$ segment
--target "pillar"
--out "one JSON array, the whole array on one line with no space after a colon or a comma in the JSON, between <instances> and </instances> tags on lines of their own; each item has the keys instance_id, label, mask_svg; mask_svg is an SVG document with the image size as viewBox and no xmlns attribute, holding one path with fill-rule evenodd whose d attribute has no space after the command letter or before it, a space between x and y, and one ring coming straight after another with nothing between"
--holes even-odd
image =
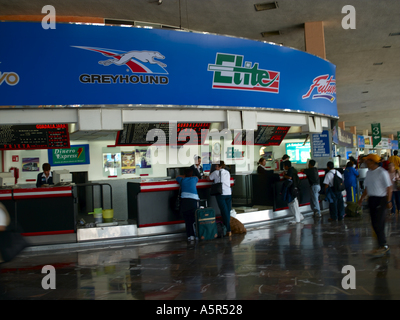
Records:
<instances>
[{"instance_id":1,"label":"pillar","mask_svg":"<svg viewBox=\"0 0 400 320\"><path fill-rule=\"evenodd\" d=\"M319 21L315 22L305 22L305 44L306 52L313 54L321 58L326 59L325 41L324 34L324 28L323 21Z\"/></svg>"}]
</instances>

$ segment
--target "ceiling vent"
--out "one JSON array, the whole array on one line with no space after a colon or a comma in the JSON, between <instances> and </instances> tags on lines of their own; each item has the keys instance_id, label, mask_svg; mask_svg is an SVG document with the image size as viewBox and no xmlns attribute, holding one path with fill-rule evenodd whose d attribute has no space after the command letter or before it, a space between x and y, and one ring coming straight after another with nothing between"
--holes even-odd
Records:
<instances>
[{"instance_id":1,"label":"ceiling vent","mask_svg":"<svg viewBox=\"0 0 400 320\"><path fill-rule=\"evenodd\" d=\"M370 91L366 91L362 92L362 94L370 93L368 92Z\"/></svg>"},{"instance_id":2,"label":"ceiling vent","mask_svg":"<svg viewBox=\"0 0 400 320\"><path fill-rule=\"evenodd\" d=\"M254 6L256 11L262 11L266 10L277 9L279 7L277 2L275 1L273 2L265 3L255 4Z\"/></svg>"},{"instance_id":3,"label":"ceiling vent","mask_svg":"<svg viewBox=\"0 0 400 320\"><path fill-rule=\"evenodd\" d=\"M155 23L139 21L126 20L110 19L105 19L105 25L109 25L132 26L144 28L155 29L171 29L176 30L181 28L177 26L166 25Z\"/></svg>"},{"instance_id":4,"label":"ceiling vent","mask_svg":"<svg viewBox=\"0 0 400 320\"><path fill-rule=\"evenodd\" d=\"M263 32L260 34L264 37L275 36L277 36L281 35L281 32L278 30L279 31L275 31Z\"/></svg>"},{"instance_id":5,"label":"ceiling vent","mask_svg":"<svg viewBox=\"0 0 400 320\"><path fill-rule=\"evenodd\" d=\"M389 36L400 36L400 32L396 32L398 33L390 33Z\"/></svg>"},{"instance_id":6,"label":"ceiling vent","mask_svg":"<svg viewBox=\"0 0 400 320\"><path fill-rule=\"evenodd\" d=\"M383 46L383 48L391 48L391 46Z\"/></svg>"},{"instance_id":7,"label":"ceiling vent","mask_svg":"<svg viewBox=\"0 0 400 320\"><path fill-rule=\"evenodd\" d=\"M111 19L105 19L104 22L105 24L116 25L134 26L134 24L135 22L131 20L127 20Z\"/></svg>"},{"instance_id":8,"label":"ceiling vent","mask_svg":"<svg viewBox=\"0 0 400 320\"><path fill-rule=\"evenodd\" d=\"M383 62L379 63L373 63L374 66L381 65L383 65Z\"/></svg>"}]
</instances>

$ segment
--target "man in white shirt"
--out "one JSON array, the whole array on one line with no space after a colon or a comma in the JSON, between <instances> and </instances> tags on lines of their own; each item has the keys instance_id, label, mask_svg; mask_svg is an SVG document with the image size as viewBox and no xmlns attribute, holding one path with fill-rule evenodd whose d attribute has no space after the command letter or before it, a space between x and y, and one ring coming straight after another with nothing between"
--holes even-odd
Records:
<instances>
[{"instance_id":1,"label":"man in white shirt","mask_svg":"<svg viewBox=\"0 0 400 320\"><path fill-rule=\"evenodd\" d=\"M216 170L211 173L208 179L216 183L222 183L222 195L216 195L216 199L223 219L223 222L227 230L227 236L231 236L230 219L230 213L232 204L232 200L230 182L230 173L225 169L225 165L224 161L220 161L220 163L216 165Z\"/></svg>"},{"instance_id":2,"label":"man in white shirt","mask_svg":"<svg viewBox=\"0 0 400 320\"><path fill-rule=\"evenodd\" d=\"M391 208L392 204L391 200L392 194L392 183L389 174L386 170L379 166L380 158L377 154L370 154L364 158L369 169L364 182L365 189L358 203L361 206L364 199L368 196L368 203L372 226L377 236L379 248L371 252L371 255L377 257L381 257L389 252L389 247L386 242L385 231L385 224L386 208Z\"/></svg>"},{"instance_id":3,"label":"man in white shirt","mask_svg":"<svg viewBox=\"0 0 400 320\"><path fill-rule=\"evenodd\" d=\"M339 221L343 220L344 214L344 205L342 192L336 192L334 189L334 178L336 174L340 179L344 179L338 170L334 169L334 164L330 160L327 164L327 169L330 171L326 173L324 180L325 190L326 199L330 199L329 204L330 217L329 221Z\"/></svg>"}]
</instances>

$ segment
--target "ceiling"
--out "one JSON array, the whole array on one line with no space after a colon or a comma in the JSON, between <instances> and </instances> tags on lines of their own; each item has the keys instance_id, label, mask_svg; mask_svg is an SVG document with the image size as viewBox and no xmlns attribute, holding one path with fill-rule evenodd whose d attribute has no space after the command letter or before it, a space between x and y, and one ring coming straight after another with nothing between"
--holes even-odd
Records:
<instances>
[{"instance_id":1,"label":"ceiling","mask_svg":"<svg viewBox=\"0 0 400 320\"><path fill-rule=\"evenodd\" d=\"M398 132L400 127L400 36L388 36L392 33L400 33L400 0L394 0L278 0L278 9L263 11L255 11L254 3L274 2L270 0L160 0L137 0L52 0L51 4L55 7L57 16L80 16L149 22L192 30L273 42L305 51L304 22L323 21L325 34L326 58L337 66L337 99L340 121L344 121L347 131L352 126L356 126L358 135L367 129L371 132L371 123L376 122L380 123L384 137ZM46 0L0 0L0 15L41 15L42 7L50 3ZM356 9L356 29L342 29L342 20L346 14L342 14L342 7L350 4ZM282 34L263 38L261 32L280 30Z\"/></svg>"}]
</instances>

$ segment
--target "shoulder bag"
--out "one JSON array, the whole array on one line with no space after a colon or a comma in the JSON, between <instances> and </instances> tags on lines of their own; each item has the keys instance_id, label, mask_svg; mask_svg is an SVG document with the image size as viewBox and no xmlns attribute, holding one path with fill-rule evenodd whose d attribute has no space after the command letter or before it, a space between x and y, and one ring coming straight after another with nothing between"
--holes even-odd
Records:
<instances>
[{"instance_id":1,"label":"shoulder bag","mask_svg":"<svg viewBox=\"0 0 400 320\"><path fill-rule=\"evenodd\" d=\"M220 182L218 183L214 183L211 185L211 189L210 194L215 196L217 195L221 195L222 193L222 188L221 171L223 169L220 169L219 172Z\"/></svg>"}]
</instances>

